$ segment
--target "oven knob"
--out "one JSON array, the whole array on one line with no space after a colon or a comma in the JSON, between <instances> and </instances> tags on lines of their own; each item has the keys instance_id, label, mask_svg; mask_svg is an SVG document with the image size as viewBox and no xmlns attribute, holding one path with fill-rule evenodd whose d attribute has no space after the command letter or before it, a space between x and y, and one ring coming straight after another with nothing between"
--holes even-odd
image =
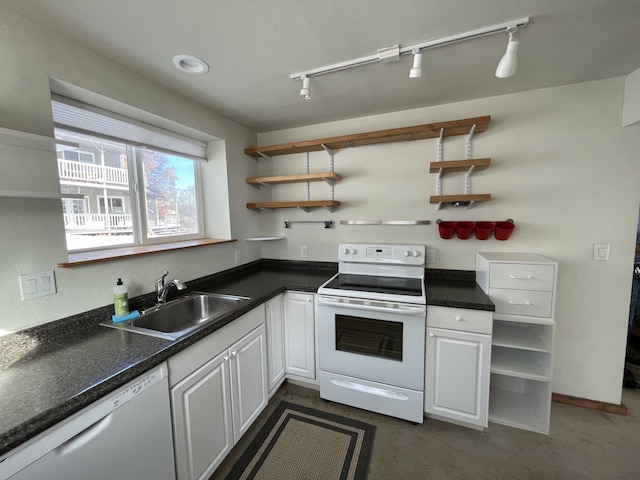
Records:
<instances>
[{"instance_id":1,"label":"oven knob","mask_svg":"<svg viewBox=\"0 0 640 480\"><path fill-rule=\"evenodd\" d=\"M351 249L351 254L355 255L357 252L358 251L354 248Z\"/></svg>"},{"instance_id":2,"label":"oven knob","mask_svg":"<svg viewBox=\"0 0 640 480\"><path fill-rule=\"evenodd\" d=\"M412 254L408 251L410 250L404 250L403 255L406 257L408 257Z\"/></svg>"},{"instance_id":3,"label":"oven knob","mask_svg":"<svg viewBox=\"0 0 640 480\"><path fill-rule=\"evenodd\" d=\"M420 256L420 252L417 250L413 250L412 254L414 258L415 257L419 257Z\"/></svg>"},{"instance_id":4,"label":"oven knob","mask_svg":"<svg viewBox=\"0 0 640 480\"><path fill-rule=\"evenodd\" d=\"M347 255L352 251L348 248L344 248L343 253Z\"/></svg>"}]
</instances>

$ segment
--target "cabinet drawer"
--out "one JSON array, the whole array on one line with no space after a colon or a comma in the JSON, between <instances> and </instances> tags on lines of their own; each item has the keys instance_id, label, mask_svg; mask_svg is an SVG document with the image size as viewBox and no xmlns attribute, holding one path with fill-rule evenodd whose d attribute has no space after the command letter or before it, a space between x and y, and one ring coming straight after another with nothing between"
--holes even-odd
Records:
<instances>
[{"instance_id":1,"label":"cabinet drawer","mask_svg":"<svg viewBox=\"0 0 640 480\"><path fill-rule=\"evenodd\" d=\"M490 334L492 331L492 320L493 316L491 311L487 311L464 309L435 306L427 306L427 326L433 328L442 328L452 330Z\"/></svg>"},{"instance_id":2,"label":"cabinet drawer","mask_svg":"<svg viewBox=\"0 0 640 480\"><path fill-rule=\"evenodd\" d=\"M497 263L491 265L490 282L489 288L517 289L522 290L553 291L554 284L555 269L555 265L523 264Z\"/></svg>"},{"instance_id":3,"label":"cabinet drawer","mask_svg":"<svg viewBox=\"0 0 640 480\"><path fill-rule=\"evenodd\" d=\"M552 310L553 292L547 292L524 290L500 289L490 288L489 295L495 306L496 313L542 317L548 318L552 316Z\"/></svg>"}]
</instances>

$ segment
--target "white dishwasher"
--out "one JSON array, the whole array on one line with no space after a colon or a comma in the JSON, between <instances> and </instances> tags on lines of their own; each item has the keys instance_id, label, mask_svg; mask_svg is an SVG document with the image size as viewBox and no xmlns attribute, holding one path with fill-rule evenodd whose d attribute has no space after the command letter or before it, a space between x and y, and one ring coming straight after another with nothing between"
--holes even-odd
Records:
<instances>
[{"instance_id":1,"label":"white dishwasher","mask_svg":"<svg viewBox=\"0 0 640 480\"><path fill-rule=\"evenodd\" d=\"M167 368L164 363L53 427L10 453L0 464L0 479L23 480L57 479L74 480L110 480L121 479L150 480L175 480L174 452L173 451Z\"/></svg>"}]
</instances>

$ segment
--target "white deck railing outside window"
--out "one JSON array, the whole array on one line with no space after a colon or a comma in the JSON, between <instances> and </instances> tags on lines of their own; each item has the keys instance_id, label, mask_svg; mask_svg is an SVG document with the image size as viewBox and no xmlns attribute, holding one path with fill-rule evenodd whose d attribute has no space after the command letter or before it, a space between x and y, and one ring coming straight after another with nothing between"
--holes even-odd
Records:
<instances>
[{"instance_id":1,"label":"white deck railing outside window","mask_svg":"<svg viewBox=\"0 0 640 480\"><path fill-rule=\"evenodd\" d=\"M68 182L106 185L129 186L127 169L111 167L62 159L58 159L59 178L63 182Z\"/></svg>"}]
</instances>

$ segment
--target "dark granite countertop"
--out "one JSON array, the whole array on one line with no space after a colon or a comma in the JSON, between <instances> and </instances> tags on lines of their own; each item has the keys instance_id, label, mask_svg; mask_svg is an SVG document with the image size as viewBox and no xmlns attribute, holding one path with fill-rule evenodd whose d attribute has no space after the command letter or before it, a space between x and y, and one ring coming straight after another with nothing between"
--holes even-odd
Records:
<instances>
[{"instance_id":1,"label":"dark granite countertop","mask_svg":"<svg viewBox=\"0 0 640 480\"><path fill-rule=\"evenodd\" d=\"M188 291L204 291L248 296L252 300L218 320L175 341L171 341L102 326L98 323L111 316L112 306L107 306L0 338L0 448L2 455L120 387L189 346L285 290L316 292L319 286L337 271L337 265L332 263L262 260L234 269L190 282ZM454 275L428 275L426 280L428 304L472 309L493 310L493 305L473 280ZM131 300L131 309L141 309L154 303L152 293Z\"/></svg>"},{"instance_id":2,"label":"dark granite countertop","mask_svg":"<svg viewBox=\"0 0 640 480\"><path fill-rule=\"evenodd\" d=\"M426 270L425 282L427 290L427 304L429 305L491 311L495 311L495 307L489 298L475 282L475 271L467 271L430 270Z\"/></svg>"}]
</instances>

